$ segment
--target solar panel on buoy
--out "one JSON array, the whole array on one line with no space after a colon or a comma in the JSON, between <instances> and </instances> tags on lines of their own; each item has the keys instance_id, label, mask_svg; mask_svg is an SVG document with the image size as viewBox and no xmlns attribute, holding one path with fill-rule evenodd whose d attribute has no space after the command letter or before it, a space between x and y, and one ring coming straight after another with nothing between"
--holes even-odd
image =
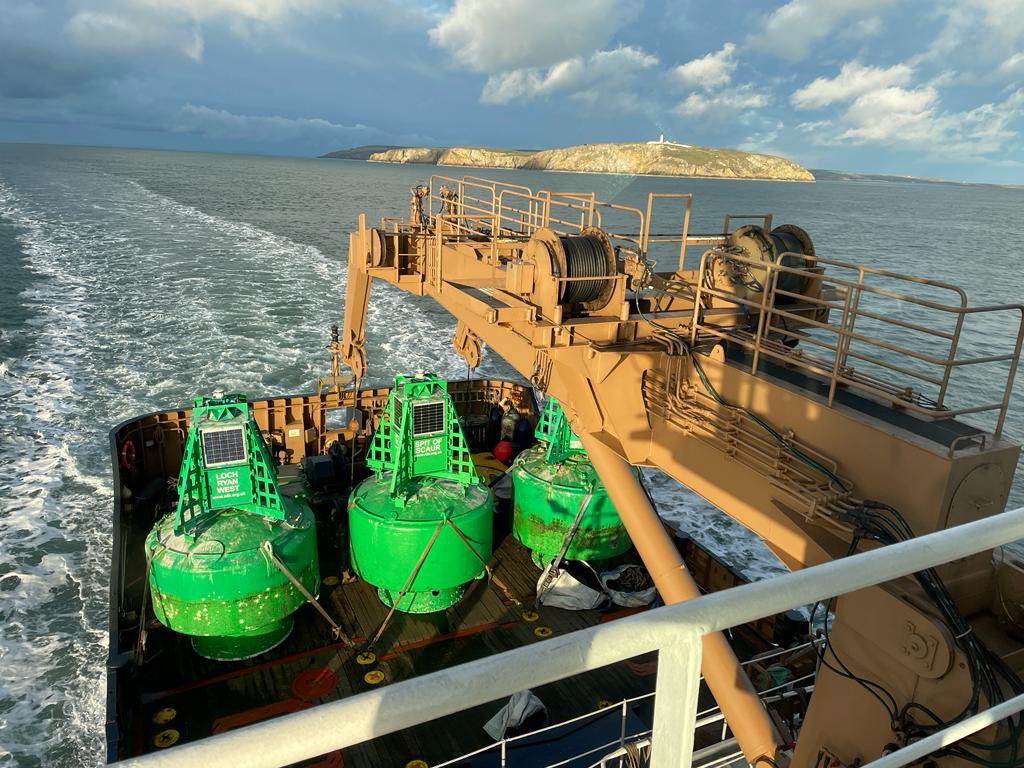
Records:
<instances>
[{"instance_id":1,"label":"solar panel on buoy","mask_svg":"<svg viewBox=\"0 0 1024 768\"><path fill-rule=\"evenodd\" d=\"M241 462L246 460L246 455L243 429L241 427L232 429L216 430L204 430L202 436L204 460L207 467Z\"/></svg>"}]
</instances>

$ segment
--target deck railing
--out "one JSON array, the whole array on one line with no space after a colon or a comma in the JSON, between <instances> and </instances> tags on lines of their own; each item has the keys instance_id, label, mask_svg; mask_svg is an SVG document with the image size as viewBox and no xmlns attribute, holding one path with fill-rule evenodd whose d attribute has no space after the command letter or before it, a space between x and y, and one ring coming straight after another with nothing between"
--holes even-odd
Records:
<instances>
[{"instance_id":1,"label":"deck railing","mask_svg":"<svg viewBox=\"0 0 1024 768\"><path fill-rule=\"evenodd\" d=\"M1001 434L1024 339L1024 304L969 306L964 290L953 284L821 257L783 252L771 263L725 249L711 249L703 254L699 266L690 342L709 338L727 340L748 351L754 373L763 359L772 359L822 377L828 382L828 401L831 406L839 386L858 390L925 417L946 418L995 411L994 436ZM1016 326L1006 349L990 354L964 354L965 321L975 316L1012 315ZM986 402L950 404L951 376L957 371L971 366L976 378L990 378L990 370L977 367L1001 363L1007 367L997 399ZM729 286L715 286L714 265L721 262L756 278L760 291L742 295ZM812 292L788 290L782 286L798 282L818 288ZM732 309L739 325L722 325L723 311ZM744 323L746 317L756 318L751 328ZM997 342L985 335L986 346Z\"/></svg>"},{"instance_id":2,"label":"deck railing","mask_svg":"<svg viewBox=\"0 0 1024 768\"><path fill-rule=\"evenodd\" d=\"M496 742L438 763L431 764L430 768L453 768L468 765L471 758L490 753L497 753L501 768L509 764L509 754L518 742L524 742L544 733L563 729L567 726L599 719L614 712L618 714L618 737L607 742L551 764L548 768L571 764L576 765L586 758L596 755L602 755L596 765L610 760L629 745L649 744L651 730L647 728L634 733L628 733L628 719L633 705L653 699L657 693L653 692L623 699L575 717L512 736L505 737ZM728 761L742 754L735 745L735 739L728 737L728 725L719 706L716 704L697 713L695 731L718 725L720 733L717 741L712 740L701 752L715 755L714 761L698 762L696 751L693 762L703 768L713 768L710 762ZM767 705L798 692L808 697L813 689L814 672L758 692L759 697ZM774 649L741 662L740 667L747 668L774 659L789 657L820 647L823 641L814 640L793 647Z\"/></svg>"},{"instance_id":3,"label":"deck railing","mask_svg":"<svg viewBox=\"0 0 1024 768\"><path fill-rule=\"evenodd\" d=\"M271 768L292 764L506 697L524 689L536 687L653 651L659 651L651 762L654 768L691 765L700 676L702 635L891 580L1024 538L1024 508L795 572L634 615L415 678L212 737L117 763L124 768L161 766L165 768L208 765ZM921 748L941 747L944 740L1024 709L1024 697L1018 697L979 715L977 722L962 722L943 732L883 758L877 768L893 768L910 762Z\"/></svg>"},{"instance_id":4,"label":"deck railing","mask_svg":"<svg viewBox=\"0 0 1024 768\"><path fill-rule=\"evenodd\" d=\"M492 258L496 258L499 241L528 240L538 229L549 228L560 234L576 234L588 227L602 227L613 243L645 255L651 243L679 243L679 266L681 270L687 244L691 244L689 226L692 213L692 195L688 193L648 193L645 211L633 206L597 200L593 192L535 191L527 187L473 176L455 177L431 175L426 202L431 223L436 230L440 222L447 237L467 238L490 243ZM677 230L673 224L669 233L652 233L651 228L658 202L663 209L668 202L682 219Z\"/></svg>"}]
</instances>

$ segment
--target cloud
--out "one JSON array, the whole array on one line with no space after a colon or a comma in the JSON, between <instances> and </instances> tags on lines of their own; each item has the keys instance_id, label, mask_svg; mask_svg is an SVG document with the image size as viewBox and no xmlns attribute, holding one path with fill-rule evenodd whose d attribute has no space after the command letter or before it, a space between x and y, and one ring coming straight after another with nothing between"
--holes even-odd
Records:
<instances>
[{"instance_id":1,"label":"cloud","mask_svg":"<svg viewBox=\"0 0 1024 768\"><path fill-rule=\"evenodd\" d=\"M892 89L860 97L851 107L844 119L853 125L838 138L862 143L869 142L913 145L936 155L953 156L960 160L978 159L1000 153L1010 144L1019 139L1019 132L1013 127L1024 119L1024 89L1018 89L1001 102L984 104L971 110L947 112L940 111L937 96L931 86L915 91Z\"/></svg>"},{"instance_id":2,"label":"cloud","mask_svg":"<svg viewBox=\"0 0 1024 768\"><path fill-rule=\"evenodd\" d=\"M997 69L997 72L1004 75L1013 75L1020 74L1024 75L1024 53L1019 52L1011 55L1002 62Z\"/></svg>"},{"instance_id":3,"label":"cloud","mask_svg":"<svg viewBox=\"0 0 1024 768\"><path fill-rule=\"evenodd\" d=\"M487 104L504 104L527 101L561 92L575 99L595 103L603 100L621 107L632 103L633 92L628 86L637 74L659 64L658 58L638 48L625 46L606 51L598 51L587 57L578 57L558 62L547 69L527 68L510 71L490 76L483 89L480 100Z\"/></svg>"},{"instance_id":4,"label":"cloud","mask_svg":"<svg viewBox=\"0 0 1024 768\"><path fill-rule=\"evenodd\" d=\"M328 138L347 138L376 133L377 129L360 123L349 125L334 123L322 118L292 118L276 115L246 115L189 103L179 109L176 130L200 134L211 137L235 139L250 141L290 141L295 140L316 141Z\"/></svg>"},{"instance_id":5,"label":"cloud","mask_svg":"<svg viewBox=\"0 0 1024 768\"><path fill-rule=\"evenodd\" d=\"M709 117L724 118L744 111L766 107L769 102L767 96L755 90L753 85L747 84L733 89L729 89L713 94L692 93L672 110L681 117Z\"/></svg>"},{"instance_id":6,"label":"cloud","mask_svg":"<svg viewBox=\"0 0 1024 768\"><path fill-rule=\"evenodd\" d=\"M588 56L605 45L618 30L635 17L640 7L639 0L506 0L495 2L488 0L455 0L454 4L429 33L433 42L450 53L456 62L474 71L493 74L516 70L546 68L580 56Z\"/></svg>"},{"instance_id":7,"label":"cloud","mask_svg":"<svg viewBox=\"0 0 1024 768\"><path fill-rule=\"evenodd\" d=\"M807 133L813 133L832 126L833 122L830 120L822 120L818 121L811 121L799 123L796 127L796 130Z\"/></svg>"},{"instance_id":8,"label":"cloud","mask_svg":"<svg viewBox=\"0 0 1024 768\"><path fill-rule=\"evenodd\" d=\"M728 84L737 65L733 57L736 47L734 43L728 42L718 51L710 53L673 68L670 72L670 77L674 82L690 87L700 87L710 90Z\"/></svg>"},{"instance_id":9,"label":"cloud","mask_svg":"<svg viewBox=\"0 0 1024 768\"><path fill-rule=\"evenodd\" d=\"M948 69L921 83L913 83L916 68L904 63L883 67L865 66L857 60L843 65L835 78L820 77L794 92L789 101L799 110L835 108L829 119L800 123L795 129L811 135L814 142L821 145L872 145L904 147L944 161L989 160L1019 143L1019 134L1014 126L1024 118L1024 89L1019 89L999 101L993 100L971 109L957 111L944 108L940 90L956 82L956 74ZM1003 63L1008 67L1016 66L1015 56L1011 56ZM925 67L925 60L919 56L915 60L918 67Z\"/></svg>"},{"instance_id":10,"label":"cloud","mask_svg":"<svg viewBox=\"0 0 1024 768\"><path fill-rule=\"evenodd\" d=\"M914 69L904 64L898 64L888 68L865 66L856 61L852 61L843 65L838 75L833 78L820 77L797 91L791 97L791 104L798 109L808 109L819 108L839 102L847 102L860 95L875 91L886 87L904 85L910 82Z\"/></svg>"},{"instance_id":11,"label":"cloud","mask_svg":"<svg viewBox=\"0 0 1024 768\"><path fill-rule=\"evenodd\" d=\"M749 135L742 142L737 145L737 148L743 151L750 152L770 153L777 154L774 144L785 126L782 121L776 121L773 125L769 125L766 130Z\"/></svg>"},{"instance_id":12,"label":"cloud","mask_svg":"<svg viewBox=\"0 0 1024 768\"><path fill-rule=\"evenodd\" d=\"M872 90L857 96L844 115L843 120L849 127L838 136L839 140L850 139L857 143L872 142L931 143L934 128L935 108L938 102L938 92L934 87L926 86L921 88L883 87Z\"/></svg>"},{"instance_id":13,"label":"cloud","mask_svg":"<svg viewBox=\"0 0 1024 768\"><path fill-rule=\"evenodd\" d=\"M959 52L985 60L992 55L1005 55L1015 50L1024 39L1024 4L1016 0L947 0L936 5L935 10L946 18L943 28L930 45L928 55L933 58L940 58ZM979 40L984 40L984 45L978 45Z\"/></svg>"},{"instance_id":14,"label":"cloud","mask_svg":"<svg viewBox=\"0 0 1024 768\"><path fill-rule=\"evenodd\" d=\"M751 83L731 86L733 75L738 65L735 55L738 46L727 41L720 49L675 67L668 72L667 77L671 83L695 89L671 110L674 114L685 119L715 120L728 118L767 106L769 98Z\"/></svg>"},{"instance_id":15,"label":"cloud","mask_svg":"<svg viewBox=\"0 0 1024 768\"><path fill-rule=\"evenodd\" d=\"M116 53L140 52L156 49L170 49L196 61L201 60L204 47L202 31L203 24L222 23L239 36L251 36L261 31L274 29L296 17L316 13L336 13L339 5L325 0L115 0L105 3L87 0L83 8L72 15L65 24L65 30L72 40L83 47Z\"/></svg>"},{"instance_id":16,"label":"cloud","mask_svg":"<svg viewBox=\"0 0 1024 768\"><path fill-rule=\"evenodd\" d=\"M141 52L155 48L171 48L196 61L202 60L203 41L200 29L197 23L167 24L155 16L141 15L132 16L114 13L82 11L69 18L65 28L68 34L82 47L117 53Z\"/></svg>"},{"instance_id":17,"label":"cloud","mask_svg":"<svg viewBox=\"0 0 1024 768\"><path fill-rule=\"evenodd\" d=\"M791 0L767 16L754 33L747 38L746 43L751 49L771 54L790 61L800 61L809 54L814 44L830 35L837 29L851 30L863 19L870 19L876 10L892 4L895 0ZM867 20L861 30L862 34L870 34L878 23Z\"/></svg>"},{"instance_id":18,"label":"cloud","mask_svg":"<svg viewBox=\"0 0 1024 768\"><path fill-rule=\"evenodd\" d=\"M901 146L941 160L972 161L991 160L1019 142L1019 132L1015 126L1024 121L1024 89L1018 89L1000 102L988 102L970 110L956 111L943 110L938 90L932 84L917 88L883 87L858 95L836 120L800 124L797 129L814 134L815 143L826 145L868 145Z\"/></svg>"}]
</instances>

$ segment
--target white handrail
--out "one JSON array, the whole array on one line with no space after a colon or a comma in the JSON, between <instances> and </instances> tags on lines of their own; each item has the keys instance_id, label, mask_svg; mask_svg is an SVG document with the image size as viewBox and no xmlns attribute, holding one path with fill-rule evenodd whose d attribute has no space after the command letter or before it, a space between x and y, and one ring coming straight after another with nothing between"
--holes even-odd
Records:
<instances>
[{"instance_id":1,"label":"white handrail","mask_svg":"<svg viewBox=\"0 0 1024 768\"><path fill-rule=\"evenodd\" d=\"M995 724L1000 721L1024 710L1024 694L1021 694L919 740L867 764L862 768L900 768Z\"/></svg>"},{"instance_id":2,"label":"white handrail","mask_svg":"<svg viewBox=\"0 0 1024 768\"><path fill-rule=\"evenodd\" d=\"M117 763L124 768L181 768L199 765L247 768L275 768L331 752L562 679L655 650L660 650L651 766L689 766L699 685L700 638L705 634L868 587L1024 538L1024 508L1019 509L792 573L708 595L578 631L221 734Z\"/></svg>"}]
</instances>

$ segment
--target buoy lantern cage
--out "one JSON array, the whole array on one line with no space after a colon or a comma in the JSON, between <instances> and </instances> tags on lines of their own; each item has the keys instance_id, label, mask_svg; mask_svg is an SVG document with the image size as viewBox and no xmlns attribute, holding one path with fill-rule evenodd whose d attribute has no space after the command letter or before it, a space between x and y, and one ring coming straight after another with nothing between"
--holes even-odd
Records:
<instances>
[{"instance_id":1,"label":"buoy lantern cage","mask_svg":"<svg viewBox=\"0 0 1024 768\"><path fill-rule=\"evenodd\" d=\"M193 646L201 656L231 661L260 654L282 642L292 630L294 612L305 600L284 571L292 573L312 595L318 593L319 571L314 514L303 494L283 496L278 488L276 467L255 421L244 393L195 400L177 486L177 508L157 522L145 542L154 617L169 628L192 637Z\"/></svg>"},{"instance_id":2,"label":"buoy lantern cage","mask_svg":"<svg viewBox=\"0 0 1024 768\"><path fill-rule=\"evenodd\" d=\"M482 576L492 553L493 497L478 476L445 381L431 373L397 377L365 461L374 474L355 487L349 499L349 543L353 568L360 577L377 588L381 602L407 613L425 613L443 610L459 601L467 583Z\"/></svg>"}]
</instances>

